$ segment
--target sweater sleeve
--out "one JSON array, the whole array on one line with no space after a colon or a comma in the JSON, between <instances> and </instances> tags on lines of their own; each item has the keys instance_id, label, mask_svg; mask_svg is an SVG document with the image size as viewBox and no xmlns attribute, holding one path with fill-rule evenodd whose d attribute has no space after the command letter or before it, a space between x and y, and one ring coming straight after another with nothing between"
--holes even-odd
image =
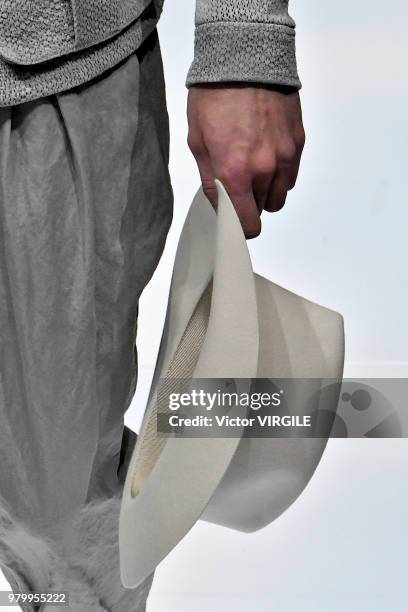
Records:
<instances>
[{"instance_id":1,"label":"sweater sleeve","mask_svg":"<svg viewBox=\"0 0 408 612\"><path fill-rule=\"evenodd\" d=\"M295 45L295 23L288 12L288 0L196 0L194 59L187 76L186 87L199 83L231 81L252 82L290 86L300 90L301 86L297 71Z\"/></svg>"}]
</instances>

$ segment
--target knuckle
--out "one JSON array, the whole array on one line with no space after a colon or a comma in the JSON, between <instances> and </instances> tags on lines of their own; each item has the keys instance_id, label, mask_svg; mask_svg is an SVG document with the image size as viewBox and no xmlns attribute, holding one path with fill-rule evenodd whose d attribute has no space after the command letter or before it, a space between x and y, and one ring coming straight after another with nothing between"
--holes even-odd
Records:
<instances>
[{"instance_id":1,"label":"knuckle","mask_svg":"<svg viewBox=\"0 0 408 612\"><path fill-rule=\"evenodd\" d=\"M276 173L277 167L277 161L276 156L274 152L270 152L269 154L265 155L257 161L255 168L255 172L256 176L261 177L267 178Z\"/></svg>"},{"instance_id":2,"label":"knuckle","mask_svg":"<svg viewBox=\"0 0 408 612\"><path fill-rule=\"evenodd\" d=\"M295 187L297 181L298 171L298 166L293 166L290 170L289 172L284 173L283 178L283 187L286 192L286 193Z\"/></svg>"},{"instance_id":3,"label":"knuckle","mask_svg":"<svg viewBox=\"0 0 408 612\"><path fill-rule=\"evenodd\" d=\"M297 152L297 148L294 140L288 139L281 142L278 149L278 153L279 161L285 163L291 163L296 156Z\"/></svg>"},{"instance_id":4,"label":"knuckle","mask_svg":"<svg viewBox=\"0 0 408 612\"><path fill-rule=\"evenodd\" d=\"M203 148L202 142L196 137L192 136L193 135L188 135L187 139L187 143L190 150L193 154L199 154L202 152Z\"/></svg>"},{"instance_id":5,"label":"knuckle","mask_svg":"<svg viewBox=\"0 0 408 612\"><path fill-rule=\"evenodd\" d=\"M219 177L221 181L227 184L234 183L240 183L242 179L246 178L248 174L248 170L249 166L246 160L233 159L228 163L224 164L220 169L219 173Z\"/></svg>"},{"instance_id":6,"label":"knuckle","mask_svg":"<svg viewBox=\"0 0 408 612\"><path fill-rule=\"evenodd\" d=\"M296 143L299 149L303 149L304 146L306 141L306 135L305 131L303 127L301 127L297 132L295 138Z\"/></svg>"},{"instance_id":7,"label":"knuckle","mask_svg":"<svg viewBox=\"0 0 408 612\"><path fill-rule=\"evenodd\" d=\"M290 177L290 179L288 181L287 187L288 191L292 190L295 187L296 183L296 177Z\"/></svg>"}]
</instances>

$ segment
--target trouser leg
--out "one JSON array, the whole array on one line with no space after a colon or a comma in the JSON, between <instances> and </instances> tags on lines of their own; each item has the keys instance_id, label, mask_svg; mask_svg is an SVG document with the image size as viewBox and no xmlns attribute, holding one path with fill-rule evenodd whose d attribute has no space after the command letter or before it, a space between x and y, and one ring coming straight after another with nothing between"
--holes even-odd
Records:
<instances>
[{"instance_id":1,"label":"trouser leg","mask_svg":"<svg viewBox=\"0 0 408 612\"><path fill-rule=\"evenodd\" d=\"M101 605L118 612L131 609L119 581L117 538L112 539L111 524L117 525L122 478L117 477L121 459L124 414L133 396L136 379L135 341L138 299L159 260L171 220L172 196L168 172L168 131L159 48L153 36L144 48L106 76L76 90L2 111L0 119L0 320L1 324L0 369L0 494L12 509L13 519L34 532L68 567L67 580L79 581ZM58 563L49 568L49 584L63 583ZM46 566L50 559L45 554L41 560Z\"/></svg>"}]
</instances>

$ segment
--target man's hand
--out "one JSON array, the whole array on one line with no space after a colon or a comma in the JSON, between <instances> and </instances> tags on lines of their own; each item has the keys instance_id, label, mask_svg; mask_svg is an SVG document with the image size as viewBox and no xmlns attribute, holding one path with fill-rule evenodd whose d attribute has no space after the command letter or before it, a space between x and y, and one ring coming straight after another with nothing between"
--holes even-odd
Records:
<instances>
[{"instance_id":1,"label":"man's hand","mask_svg":"<svg viewBox=\"0 0 408 612\"><path fill-rule=\"evenodd\" d=\"M294 187L305 140L299 94L293 91L289 92L273 88L253 86L246 84L236 83L191 86L188 98L189 146L197 161L204 191L212 203L216 207L216 190L214 179L218 178L224 184L236 209L247 238L257 237L261 230L260 215L264 209L271 212L280 210L284 205L288 191Z\"/></svg>"}]
</instances>

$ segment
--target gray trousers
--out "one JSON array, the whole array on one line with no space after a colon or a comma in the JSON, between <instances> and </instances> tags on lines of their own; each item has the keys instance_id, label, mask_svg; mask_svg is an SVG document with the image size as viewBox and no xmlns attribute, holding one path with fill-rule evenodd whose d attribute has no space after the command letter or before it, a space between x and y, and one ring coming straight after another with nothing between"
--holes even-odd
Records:
<instances>
[{"instance_id":1,"label":"gray trousers","mask_svg":"<svg viewBox=\"0 0 408 612\"><path fill-rule=\"evenodd\" d=\"M127 463L136 437L124 427L124 416L135 391L137 368L135 342L139 297L159 261L171 221L173 201L168 169L169 133L158 35L154 31L138 51L110 72L84 86L24 104L0 109L0 566L14 588L36 591L69 590L71 610L125 612L144 611L152 577L137 589L125 590L120 584L117 534L120 499Z\"/></svg>"}]
</instances>

